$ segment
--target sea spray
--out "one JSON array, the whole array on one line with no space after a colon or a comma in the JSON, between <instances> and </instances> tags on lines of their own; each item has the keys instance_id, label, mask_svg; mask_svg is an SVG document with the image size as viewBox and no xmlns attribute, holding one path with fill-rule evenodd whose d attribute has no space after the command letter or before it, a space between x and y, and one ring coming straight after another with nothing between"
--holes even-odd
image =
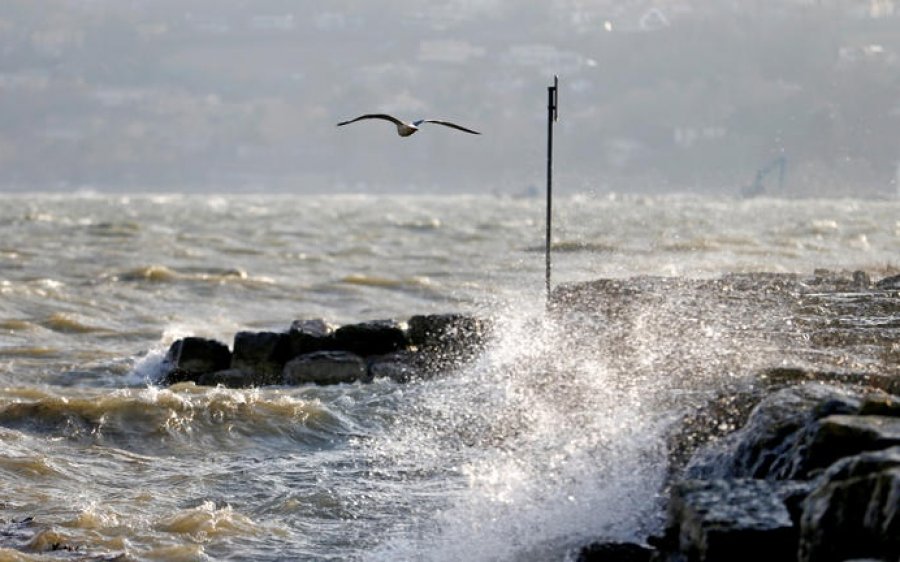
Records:
<instances>
[{"instance_id":1,"label":"sea spray","mask_svg":"<svg viewBox=\"0 0 900 562\"><path fill-rule=\"evenodd\" d=\"M668 417L654 409L654 389L641 381L614 381L628 375L610 370L594 350L584 348L539 311L506 314L497 321L496 339L474 365L443 379L426 382L406 392L412 405L399 415L393 427L369 445L382 455L382 469L411 462L423 472L402 475L415 517L395 523L382 544L366 558L373 560L544 560L597 536L629 540L658 526L658 494L666 474L665 433Z\"/></svg>"}]
</instances>

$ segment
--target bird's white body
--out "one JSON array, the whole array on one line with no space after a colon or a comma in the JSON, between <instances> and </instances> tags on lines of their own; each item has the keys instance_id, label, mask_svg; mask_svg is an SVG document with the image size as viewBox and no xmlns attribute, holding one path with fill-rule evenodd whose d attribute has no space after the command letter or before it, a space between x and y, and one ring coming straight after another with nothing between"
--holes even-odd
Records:
<instances>
[{"instance_id":1,"label":"bird's white body","mask_svg":"<svg viewBox=\"0 0 900 562\"><path fill-rule=\"evenodd\" d=\"M410 136L419 130L419 126L424 123L432 123L442 125L472 134L481 134L478 132L447 121L434 119L422 119L411 122L406 122L387 114L366 114L351 120L341 122L336 125L341 126L367 119L379 119L388 121L396 125L398 134L402 137L406 137Z\"/></svg>"},{"instance_id":2,"label":"bird's white body","mask_svg":"<svg viewBox=\"0 0 900 562\"><path fill-rule=\"evenodd\" d=\"M398 134L402 137L406 137L411 135L418 131L418 127L415 124L402 122L397 124Z\"/></svg>"}]
</instances>

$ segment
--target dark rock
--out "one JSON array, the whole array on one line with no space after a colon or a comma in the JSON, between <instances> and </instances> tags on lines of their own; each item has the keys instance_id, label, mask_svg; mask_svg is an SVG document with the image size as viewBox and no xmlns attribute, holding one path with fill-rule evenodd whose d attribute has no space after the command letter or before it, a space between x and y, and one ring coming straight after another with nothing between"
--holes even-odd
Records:
<instances>
[{"instance_id":1,"label":"dark rock","mask_svg":"<svg viewBox=\"0 0 900 562\"><path fill-rule=\"evenodd\" d=\"M288 333L290 341L290 352L292 358L301 355L317 351L332 350L335 344L333 337L333 327L322 319L313 319L311 320L298 320L293 322Z\"/></svg>"},{"instance_id":2,"label":"dark rock","mask_svg":"<svg viewBox=\"0 0 900 562\"><path fill-rule=\"evenodd\" d=\"M875 284L876 288L883 290L896 290L900 289L900 275L895 275L893 276L887 277L880 280Z\"/></svg>"},{"instance_id":3,"label":"dark rock","mask_svg":"<svg viewBox=\"0 0 900 562\"><path fill-rule=\"evenodd\" d=\"M398 382L404 383L422 377L424 373L421 364L421 359L418 354L407 351L400 351L398 352L373 358L368 362L368 370L369 378L373 379L378 378L388 378Z\"/></svg>"},{"instance_id":4,"label":"dark rock","mask_svg":"<svg viewBox=\"0 0 900 562\"><path fill-rule=\"evenodd\" d=\"M458 367L462 364L473 359L483 348L488 336L488 331L485 322L474 317L460 314L413 315L408 322L408 336L411 342L421 353L421 368L430 375L436 375Z\"/></svg>"},{"instance_id":5,"label":"dark rock","mask_svg":"<svg viewBox=\"0 0 900 562\"><path fill-rule=\"evenodd\" d=\"M239 369L227 369L201 375L197 381L197 385L210 386L216 386L221 385L228 388L248 388L260 385L259 378L255 375Z\"/></svg>"},{"instance_id":6,"label":"dark rock","mask_svg":"<svg viewBox=\"0 0 900 562\"><path fill-rule=\"evenodd\" d=\"M900 417L900 400L897 396L886 394L873 394L865 397L860 407L859 415L870 415Z\"/></svg>"},{"instance_id":7,"label":"dark rock","mask_svg":"<svg viewBox=\"0 0 900 562\"><path fill-rule=\"evenodd\" d=\"M791 562L795 561L797 538L790 515L772 482L743 479L721 480L691 480L678 483L673 488L669 506L668 536L677 537L678 552L690 561L717 562L753 561L764 560L768 562Z\"/></svg>"},{"instance_id":8,"label":"dark rock","mask_svg":"<svg viewBox=\"0 0 900 562\"><path fill-rule=\"evenodd\" d=\"M236 334L234 340L231 368L241 370L256 375L260 384L277 384L280 380L284 366L290 357L290 339L286 333L241 331Z\"/></svg>"},{"instance_id":9,"label":"dark rock","mask_svg":"<svg viewBox=\"0 0 900 562\"><path fill-rule=\"evenodd\" d=\"M473 317L460 314L436 314L432 315L419 315L411 317L408 322L408 336L411 344L421 347L439 347L455 349L478 347L483 344L485 333L485 327L483 322Z\"/></svg>"},{"instance_id":10,"label":"dark rock","mask_svg":"<svg viewBox=\"0 0 900 562\"><path fill-rule=\"evenodd\" d=\"M655 551L651 548L647 546L632 543L612 542L602 542L598 543L594 543L581 549L575 562L650 562L651 558Z\"/></svg>"},{"instance_id":11,"label":"dark rock","mask_svg":"<svg viewBox=\"0 0 900 562\"><path fill-rule=\"evenodd\" d=\"M226 345L214 340L196 337L187 337L176 341L170 347L164 361L168 372L164 378L166 383L171 384L187 381L196 381L197 377L202 374L228 368L231 362L231 353Z\"/></svg>"},{"instance_id":12,"label":"dark rock","mask_svg":"<svg viewBox=\"0 0 900 562\"><path fill-rule=\"evenodd\" d=\"M840 388L816 383L801 385L780 390L761 401L751 413L744 427L698 452L688 465L687 472L690 477L772 478L785 465L793 462L791 456L804 428L816 420L834 414L850 414L858 412L860 404L859 398ZM782 473L781 478L792 478Z\"/></svg>"},{"instance_id":13,"label":"dark rock","mask_svg":"<svg viewBox=\"0 0 900 562\"><path fill-rule=\"evenodd\" d=\"M900 445L900 418L880 416L833 415L816 421L805 429L792 447L772 465L772 475L778 478L808 478L818 470L824 469L840 459L866 451L877 450Z\"/></svg>"},{"instance_id":14,"label":"dark rock","mask_svg":"<svg viewBox=\"0 0 900 562\"><path fill-rule=\"evenodd\" d=\"M362 323L346 325L339 328L333 333L335 350L346 351L364 357L389 354L406 348L408 344L406 334L400 325L392 320L379 320Z\"/></svg>"},{"instance_id":15,"label":"dark rock","mask_svg":"<svg viewBox=\"0 0 900 562\"><path fill-rule=\"evenodd\" d=\"M803 512L804 502L809 495L816 487L815 482L809 481L786 480L788 481L773 481L772 483L777 494L787 508L794 526L799 528L799 523Z\"/></svg>"},{"instance_id":16,"label":"dark rock","mask_svg":"<svg viewBox=\"0 0 900 562\"><path fill-rule=\"evenodd\" d=\"M802 562L838 562L855 558L871 558L896 561L900 555L900 446L884 450L866 453L841 460L826 471L822 483L806 500L800 526L798 560Z\"/></svg>"},{"instance_id":17,"label":"dark rock","mask_svg":"<svg viewBox=\"0 0 900 562\"><path fill-rule=\"evenodd\" d=\"M345 383L350 383L369 380L365 361L358 355L343 351L318 351L295 358L290 361L285 365L283 373L283 383L287 385L317 384L322 385Z\"/></svg>"}]
</instances>

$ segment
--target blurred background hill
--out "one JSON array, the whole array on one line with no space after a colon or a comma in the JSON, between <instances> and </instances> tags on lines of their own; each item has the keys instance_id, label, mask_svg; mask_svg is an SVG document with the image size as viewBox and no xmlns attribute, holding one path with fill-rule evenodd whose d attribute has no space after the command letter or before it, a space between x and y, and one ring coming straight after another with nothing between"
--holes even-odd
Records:
<instances>
[{"instance_id":1,"label":"blurred background hill","mask_svg":"<svg viewBox=\"0 0 900 562\"><path fill-rule=\"evenodd\" d=\"M560 121L557 130L557 183L567 191L685 191L739 193L741 189L788 195L896 195L900 155L900 3L892 0L560 0L526 3L510 0L336 0L327 3L283 0L5 0L0 5L0 191L93 189L123 191L396 191L530 193L543 185L546 88L555 72L561 76ZM368 122L337 130L334 123L370 111L390 111L403 118L444 117L485 132L480 138L437 127L401 140L387 123Z\"/></svg>"}]
</instances>

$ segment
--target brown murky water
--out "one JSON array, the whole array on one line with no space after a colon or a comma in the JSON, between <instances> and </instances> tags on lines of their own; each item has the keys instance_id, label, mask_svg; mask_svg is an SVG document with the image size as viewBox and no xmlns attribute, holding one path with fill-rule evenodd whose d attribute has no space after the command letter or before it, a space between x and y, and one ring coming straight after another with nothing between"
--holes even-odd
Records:
<instances>
[{"instance_id":1,"label":"brown murky water","mask_svg":"<svg viewBox=\"0 0 900 562\"><path fill-rule=\"evenodd\" d=\"M623 537L658 525L658 491L665 478L667 435L688 406L730 385L753 385L758 374L772 368L820 370L847 377L894 374L900 325L896 291L852 286L851 271L864 270L875 280L893 272L900 249L900 204L893 201L739 200L678 197L571 197L558 200L555 282L607 279L555 321L543 317L542 201L494 197L0 196L0 560L195 560L218 559L498 560L557 559L586 536ZM497 322L496 338L477 362L435 379L403 385L379 380L370 385L239 390L155 385L162 355L174 338L197 334L228 342L239 329L285 329L294 319L319 317L344 322L448 311L476 312ZM847 273L816 276L819 267Z\"/></svg>"}]
</instances>

